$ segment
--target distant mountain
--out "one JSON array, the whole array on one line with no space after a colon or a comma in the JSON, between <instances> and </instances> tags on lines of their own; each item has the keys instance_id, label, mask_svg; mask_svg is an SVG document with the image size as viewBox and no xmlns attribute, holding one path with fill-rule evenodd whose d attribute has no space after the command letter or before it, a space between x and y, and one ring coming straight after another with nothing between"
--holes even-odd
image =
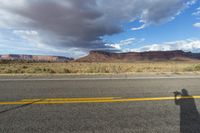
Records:
<instances>
[{"instance_id":1,"label":"distant mountain","mask_svg":"<svg viewBox=\"0 0 200 133\"><path fill-rule=\"evenodd\" d=\"M179 50L175 51L157 51L141 52L137 52L119 53L115 53L103 51L92 51L86 56L82 58L75 60L77 62L125 62L144 61L177 61L196 60L200 60L200 53L196 53L186 52Z\"/></svg>"},{"instance_id":2,"label":"distant mountain","mask_svg":"<svg viewBox=\"0 0 200 133\"><path fill-rule=\"evenodd\" d=\"M50 56L34 55L22 55L12 54L9 54L5 55L0 55L0 60L17 60L32 61L42 61L46 62L44 61L53 62L65 62L73 60L73 58L69 58L60 56Z\"/></svg>"}]
</instances>

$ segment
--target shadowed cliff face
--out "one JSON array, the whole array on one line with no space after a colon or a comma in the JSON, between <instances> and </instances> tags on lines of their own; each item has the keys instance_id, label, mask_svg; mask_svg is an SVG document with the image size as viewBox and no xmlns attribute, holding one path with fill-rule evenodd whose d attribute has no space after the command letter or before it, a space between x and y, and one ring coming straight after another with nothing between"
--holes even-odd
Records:
<instances>
[{"instance_id":1,"label":"shadowed cliff face","mask_svg":"<svg viewBox=\"0 0 200 133\"><path fill-rule=\"evenodd\" d=\"M114 53L103 51L91 51L88 56L75 60L78 62L111 62L120 61L125 62L142 61L179 61L196 60L200 60L200 53L194 53L181 51L177 50L179 51L158 51L142 52L138 52L120 53Z\"/></svg>"},{"instance_id":2,"label":"shadowed cliff face","mask_svg":"<svg viewBox=\"0 0 200 133\"><path fill-rule=\"evenodd\" d=\"M48 56L32 55L19 55L9 54L7 55L0 55L0 61L1 59L4 60L19 60L34 61L43 61L58 62L63 62L73 60L72 58L63 57L59 56Z\"/></svg>"}]
</instances>

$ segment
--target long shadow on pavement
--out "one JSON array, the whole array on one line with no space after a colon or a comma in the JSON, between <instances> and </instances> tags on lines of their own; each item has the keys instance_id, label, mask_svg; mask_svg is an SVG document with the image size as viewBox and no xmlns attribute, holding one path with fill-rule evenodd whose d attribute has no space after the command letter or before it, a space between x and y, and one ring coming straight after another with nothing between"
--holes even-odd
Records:
<instances>
[{"instance_id":1,"label":"long shadow on pavement","mask_svg":"<svg viewBox=\"0 0 200 133\"><path fill-rule=\"evenodd\" d=\"M194 98L190 95L186 89L182 89L182 91L180 92L174 92L175 96L175 104L179 106L180 106L180 132L183 133L200 133L200 116L196 106ZM183 98L185 97L191 97L189 98ZM180 96L178 99L177 96Z\"/></svg>"},{"instance_id":2,"label":"long shadow on pavement","mask_svg":"<svg viewBox=\"0 0 200 133\"><path fill-rule=\"evenodd\" d=\"M37 100L39 101L36 101L25 104L15 107L10 108L2 111L0 111L0 114L6 113L11 111L15 110L26 107L40 101L42 100Z\"/></svg>"}]
</instances>

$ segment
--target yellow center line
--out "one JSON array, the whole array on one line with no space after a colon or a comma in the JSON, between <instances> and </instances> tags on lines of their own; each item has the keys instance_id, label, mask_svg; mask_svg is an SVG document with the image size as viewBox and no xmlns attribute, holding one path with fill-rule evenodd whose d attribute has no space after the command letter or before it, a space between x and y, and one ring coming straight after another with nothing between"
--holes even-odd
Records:
<instances>
[{"instance_id":1,"label":"yellow center line","mask_svg":"<svg viewBox=\"0 0 200 133\"><path fill-rule=\"evenodd\" d=\"M53 98L39 99L24 99L20 101L27 102L42 101L84 101L99 100L110 100L118 98L122 98L120 97L98 97L94 98Z\"/></svg>"},{"instance_id":2,"label":"yellow center line","mask_svg":"<svg viewBox=\"0 0 200 133\"><path fill-rule=\"evenodd\" d=\"M130 98L112 97L101 97L97 98L56 98L38 99L24 99L20 101L14 101L4 102L0 102L0 105L16 105L33 104L62 104L79 103L106 103L123 102L129 102L146 101L156 101L169 100L173 100L176 98L172 97L161 97L143 98ZM179 99L192 99L192 98L196 99L200 99L200 96L184 96L180 97L176 97Z\"/></svg>"}]
</instances>

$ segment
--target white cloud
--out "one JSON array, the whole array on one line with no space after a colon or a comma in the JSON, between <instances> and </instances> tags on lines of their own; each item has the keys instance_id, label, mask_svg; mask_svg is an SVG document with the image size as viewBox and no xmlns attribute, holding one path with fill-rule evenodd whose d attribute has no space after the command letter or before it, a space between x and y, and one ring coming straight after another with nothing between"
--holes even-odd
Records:
<instances>
[{"instance_id":1,"label":"white cloud","mask_svg":"<svg viewBox=\"0 0 200 133\"><path fill-rule=\"evenodd\" d=\"M196 16L198 20L200 16L200 7L196 9L196 10L192 15ZM196 23L194 23L193 26L199 28L200 28L200 23L198 22Z\"/></svg>"},{"instance_id":2,"label":"white cloud","mask_svg":"<svg viewBox=\"0 0 200 133\"><path fill-rule=\"evenodd\" d=\"M34 45L35 47L43 49L41 48L49 48L49 46L44 44L42 41L42 39L37 31L31 30L14 30L13 33L17 35L23 39L29 42L28 44L30 45Z\"/></svg>"},{"instance_id":3,"label":"white cloud","mask_svg":"<svg viewBox=\"0 0 200 133\"><path fill-rule=\"evenodd\" d=\"M122 50L123 48L124 47L128 45L133 45L133 43L137 40L134 38L127 38L129 39L119 41L118 43L114 43L106 44L105 45L113 48L118 50Z\"/></svg>"},{"instance_id":4,"label":"white cloud","mask_svg":"<svg viewBox=\"0 0 200 133\"><path fill-rule=\"evenodd\" d=\"M200 14L200 7L196 9L196 11L191 15L198 16L200 15Z\"/></svg>"},{"instance_id":5,"label":"white cloud","mask_svg":"<svg viewBox=\"0 0 200 133\"><path fill-rule=\"evenodd\" d=\"M25 30L27 31L21 30L14 30L13 33L22 35L25 36L23 35L28 36L37 36L38 34L38 32L33 30Z\"/></svg>"},{"instance_id":6,"label":"white cloud","mask_svg":"<svg viewBox=\"0 0 200 133\"><path fill-rule=\"evenodd\" d=\"M195 52L200 52L200 40L198 39L186 39L188 40L184 40L169 42L167 42L159 44L154 44L148 45L141 47L132 49L129 51L135 51L139 52L144 51L163 51L178 50L188 51Z\"/></svg>"},{"instance_id":7,"label":"white cloud","mask_svg":"<svg viewBox=\"0 0 200 133\"><path fill-rule=\"evenodd\" d=\"M196 23L192 26L199 28L200 28L200 23Z\"/></svg>"},{"instance_id":8,"label":"white cloud","mask_svg":"<svg viewBox=\"0 0 200 133\"><path fill-rule=\"evenodd\" d=\"M76 57L80 57L86 54L86 51L76 48L65 48L53 47L49 45L44 43L42 39L40 34L36 31L32 30L14 30L13 33L17 35L19 37L27 41L28 42L26 47L21 46L15 47L17 46L11 46L0 44L1 47L7 49L13 49L21 51L30 51L38 53L49 54L54 53L58 55L73 57L78 58ZM73 52L73 53L71 52L72 50Z\"/></svg>"},{"instance_id":9,"label":"white cloud","mask_svg":"<svg viewBox=\"0 0 200 133\"><path fill-rule=\"evenodd\" d=\"M118 43L122 46L133 44L134 40L135 41L137 40L134 38L128 38L130 39L123 40Z\"/></svg>"},{"instance_id":10,"label":"white cloud","mask_svg":"<svg viewBox=\"0 0 200 133\"><path fill-rule=\"evenodd\" d=\"M145 42L145 38L140 39L132 38L127 38L129 39L122 40L116 43L112 43L106 44L105 45L110 47L114 49L115 50L126 52L128 49L131 49L129 48L134 46L134 45L142 43L144 40Z\"/></svg>"},{"instance_id":11,"label":"white cloud","mask_svg":"<svg viewBox=\"0 0 200 133\"><path fill-rule=\"evenodd\" d=\"M135 47L139 44L145 40L146 39L142 39L128 38L130 39L123 40L118 43L108 44L107 45L112 47L117 50L124 52L135 52L152 51L164 51L179 50L195 52L200 52L200 39L190 39L175 41L169 42L165 42L158 44L152 44L141 46L143 47L131 48L131 47ZM125 47L128 45L129 47Z\"/></svg>"},{"instance_id":12,"label":"white cloud","mask_svg":"<svg viewBox=\"0 0 200 133\"><path fill-rule=\"evenodd\" d=\"M139 27L132 27L134 28L130 29L134 31L143 29L148 25L144 24Z\"/></svg>"}]
</instances>

